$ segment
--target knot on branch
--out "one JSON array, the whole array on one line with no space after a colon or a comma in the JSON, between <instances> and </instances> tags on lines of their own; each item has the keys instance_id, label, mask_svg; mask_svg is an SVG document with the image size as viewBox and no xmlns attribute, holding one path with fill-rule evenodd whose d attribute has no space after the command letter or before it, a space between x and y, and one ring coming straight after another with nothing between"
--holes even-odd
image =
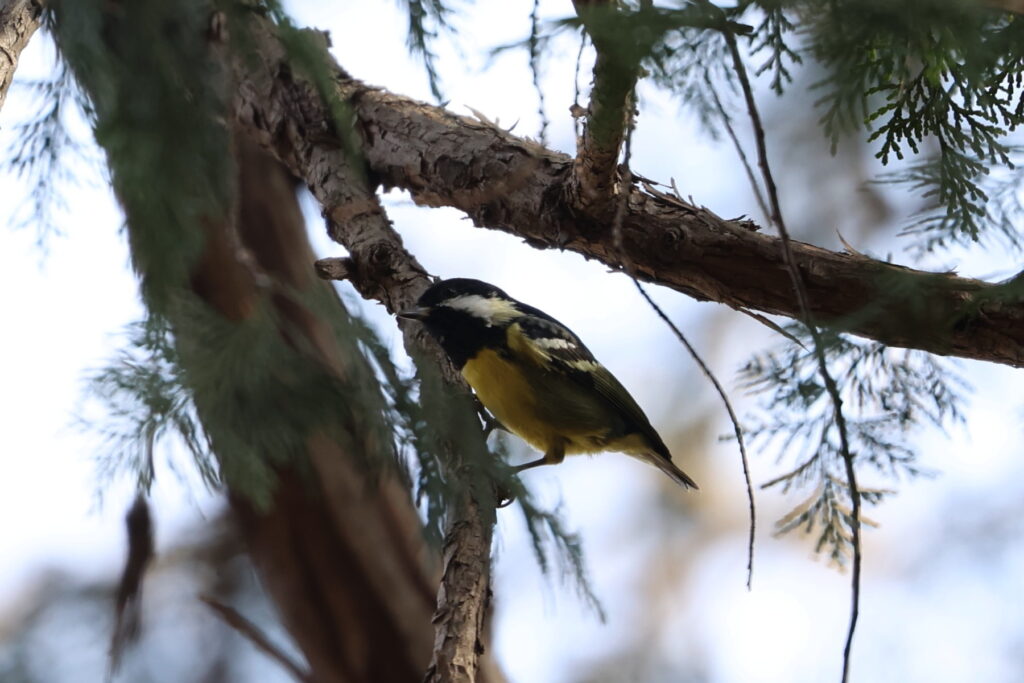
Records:
<instances>
[{"instance_id":1,"label":"knot on branch","mask_svg":"<svg viewBox=\"0 0 1024 683\"><path fill-rule=\"evenodd\" d=\"M314 267L317 274L321 279L330 280L348 280L354 266L353 260L347 257L327 257L329 258L320 259L315 262Z\"/></svg>"},{"instance_id":2,"label":"knot on branch","mask_svg":"<svg viewBox=\"0 0 1024 683\"><path fill-rule=\"evenodd\" d=\"M356 251L349 257L329 257L315 261L314 268L320 278L328 280L344 280L350 282L364 298L376 300L393 312L411 305L423 287L418 285L427 277L422 269L409 267L402 247L385 241L379 241L371 244L356 246Z\"/></svg>"}]
</instances>

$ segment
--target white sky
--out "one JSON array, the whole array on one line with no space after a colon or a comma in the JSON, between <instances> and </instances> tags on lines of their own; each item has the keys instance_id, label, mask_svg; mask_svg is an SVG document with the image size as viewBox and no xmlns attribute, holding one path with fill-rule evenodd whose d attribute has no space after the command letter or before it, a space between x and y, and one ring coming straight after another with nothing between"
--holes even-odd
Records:
<instances>
[{"instance_id":1,"label":"white sky","mask_svg":"<svg viewBox=\"0 0 1024 683\"><path fill-rule=\"evenodd\" d=\"M689 494L663 489L657 473L621 456L580 459L528 475L545 501L561 502L571 527L581 529L595 586L610 615L604 626L572 597L572 589L540 577L516 512L504 511L499 526L496 650L510 681L536 683L570 681L624 645L641 622L638 571L679 575L678 604L660 607L680 613L655 640L667 659L681 663L700 653L708 681L815 681L836 679L848 608L847 577L812 559L809 543L802 539L775 540L770 523L796 501L762 492L755 591L744 591L744 496L733 443L712 444L700 471L701 494L734 501L727 519L706 519L724 508L693 509L700 528L720 534L695 557L687 554L688 532L679 532L678 566L639 569L634 560L659 541L651 499ZM61 235L39 250L33 230L0 229L0 520L0 611L19 598L19 587L44 566L95 576L114 574L123 559L123 514L133 493L127 481L105 488L99 505L93 438L72 425L87 372L102 365L123 342L119 332L141 313L113 200L96 177L96 185L69 188ZM855 650L854 681L1010 681L1023 662L1010 656L1008 632L1023 637L1022 553L978 555L960 534L943 543L945 529L1013 507L1020 496L1021 391L1019 378L1008 369L968 362L964 368L976 390L966 433L928 434L920 440L925 464L943 473L937 480L900 483L900 496L868 514L883 526L867 533L862 615ZM657 425L669 426L676 415L720 410L705 385L675 386L695 381L683 352L623 278L575 255L536 251L503 234L474 229L453 210L418 210L396 194L389 197L391 217L414 253L434 274L488 279L569 324L633 391ZM460 18L459 50L439 45L449 109L468 114L468 105L526 135L537 131L536 102L524 52L507 53L487 65L486 51L526 36L530 3L520 1L471 5ZM634 169L656 179L676 178L683 191L724 216L757 213L730 147L702 142L692 121L670 99L647 89L634 148ZM354 76L429 101L424 71L406 57L402 18L395 3L304 3L293 5L298 22L331 30L336 57ZM736 367L768 334L746 319L723 327L714 307L659 290L657 297L703 348L728 387ZM159 546L167 548L180 531L218 508L192 477L185 485L164 466L155 489ZM560 43L544 77L553 146L572 152L571 103L574 46ZM957 254L943 258L966 274L1004 272L1010 264ZM13 89L0 116L0 149L10 141L10 125L25 115L21 92ZM38 37L24 54L20 79L46 74L46 49ZM0 174L1 222L26 191L14 178ZM757 482L779 471L770 456L753 456ZM398 342L393 321L372 305L368 311L386 336ZM319 255L343 252L314 228ZM569 16L570 2L544 3L549 17ZM720 417L714 433L729 431ZM839 248L834 237L821 246Z\"/></svg>"}]
</instances>

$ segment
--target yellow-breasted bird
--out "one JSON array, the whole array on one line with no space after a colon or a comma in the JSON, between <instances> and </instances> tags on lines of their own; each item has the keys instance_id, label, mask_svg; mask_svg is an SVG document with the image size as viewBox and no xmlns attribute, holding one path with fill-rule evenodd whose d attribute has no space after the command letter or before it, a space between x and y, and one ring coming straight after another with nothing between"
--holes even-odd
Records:
<instances>
[{"instance_id":1,"label":"yellow-breasted bird","mask_svg":"<svg viewBox=\"0 0 1024 683\"><path fill-rule=\"evenodd\" d=\"M519 466L517 470L561 462L567 454L620 451L651 464L685 487L698 488L696 483L672 462L670 452L638 404L616 378L596 360L579 338L564 325L536 308L513 299L499 288L478 280L458 278L436 282L419 299L416 308L398 313L402 317L421 321L446 352L486 408L508 429L545 454L542 458Z\"/></svg>"}]
</instances>

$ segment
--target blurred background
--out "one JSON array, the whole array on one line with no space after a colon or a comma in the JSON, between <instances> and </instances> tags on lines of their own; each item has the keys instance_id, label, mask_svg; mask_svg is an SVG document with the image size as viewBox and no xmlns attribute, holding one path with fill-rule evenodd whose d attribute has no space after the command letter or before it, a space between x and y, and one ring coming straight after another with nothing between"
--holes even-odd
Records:
<instances>
[{"instance_id":1,"label":"blurred background","mask_svg":"<svg viewBox=\"0 0 1024 683\"><path fill-rule=\"evenodd\" d=\"M849 608L849 575L814 555L813 540L799 532L775 538L773 523L799 502L800 495L760 490L753 590L745 589L747 505L738 452L721 402L672 334L643 302L628 279L574 254L535 250L502 233L478 229L452 209L420 209L399 191L385 196L389 214L411 250L434 275L484 278L569 324L637 397L685 470L702 485L699 493L684 493L655 470L618 454L576 458L525 474L526 482L580 534L594 591L606 612L605 622L578 596L572 578L540 571L515 505L500 512L496 544L494 652L510 682L595 683L602 681L817 681L838 679ZM16 226L31 185L11 172L0 176L6 228L0 231L0 581L0 678L12 681L102 681L113 618L112 601L126 546L123 517L134 495L134 481L105 476L99 437L87 424L103 417L84 392L84 381L125 343L124 327L143 315L120 228L122 219L98 165L77 160L54 215L59 235ZM861 613L852 672L854 681L1019 681L1024 670L1024 505L1021 448L1022 384L1009 368L965 361L958 366L973 388L964 426L915 433L911 442L935 477L897 482L899 496L865 512L879 526L865 530ZM286 649L291 648L232 534L224 532L220 495L204 489L187 456L172 449L160 453L153 493L158 554L143 591L143 634L115 681L285 681L286 674L207 610L195 596L210 593L230 600ZM809 67L782 100L760 87L769 145L792 233L829 250L842 248L838 232L856 249L924 268L955 268L961 275L998 280L1015 272L1005 252L950 250L919 261L902 252L896 229L918 206L916 199L867 182L882 169L859 138L843 141L835 158L817 126ZM468 116L471 108L527 137L539 135L538 100L525 50L491 51L529 36L532 2L511 1L461 6L452 20L458 35L436 43L447 108ZM764 224L730 142L713 140L680 102L641 83L639 120L632 147L632 168L643 176L668 182L725 218L747 215ZM328 3L286 2L298 24L329 30L338 62L357 78L430 102L426 73L405 47L406 16L396 2ZM754 351L779 341L774 332L731 310L654 289L652 294L702 353L728 390L741 419L757 405L737 387L736 370ZM569 32L553 40L542 60L542 80L549 146L571 154L576 149L570 115L578 37ZM33 111L28 82L51 74L54 49L38 34L23 55L18 78L0 115L0 149L12 145L11 127ZM753 448L751 466L755 485L784 472L785 453ZM314 202L304 202L318 256L341 255L342 248L328 240ZM400 357L401 339L394 322L380 307L363 303L361 308ZM569 1L541 3L542 19L556 20L573 14ZM585 52L579 77L585 96L591 65ZM748 143L743 112L735 109L736 131ZM70 120L84 144L92 144L81 121ZM350 303L359 298L343 284L339 287ZM512 439L512 452L525 457L525 447Z\"/></svg>"}]
</instances>

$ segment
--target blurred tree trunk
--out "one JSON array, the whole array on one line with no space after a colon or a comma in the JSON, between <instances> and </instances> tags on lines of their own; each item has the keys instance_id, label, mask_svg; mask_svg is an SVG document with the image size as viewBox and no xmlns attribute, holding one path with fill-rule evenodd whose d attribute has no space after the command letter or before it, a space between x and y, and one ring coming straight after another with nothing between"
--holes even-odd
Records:
<instances>
[{"instance_id":1,"label":"blurred tree trunk","mask_svg":"<svg viewBox=\"0 0 1024 683\"><path fill-rule=\"evenodd\" d=\"M479 594L469 601L442 588L442 607L434 599L441 566L437 553L427 548L408 482L400 481L394 468L367 467L367 460L380 451L379 434L372 429L380 407L361 393L357 387L339 420L345 435L314 433L306 435L302 454L275 464L269 501L259 501L225 476L232 511L267 590L308 663L310 680L332 683L359 683L421 680L428 669L435 680L502 680L490 661L479 675L482 630L488 595L490 524L469 526L482 541L471 549L481 562L467 562L447 544L444 574L483 583ZM232 143L238 171L235 208L202 214L202 254L190 272L188 287L198 300L240 331L270 304L278 338L339 383L371 381L366 395L378 391L367 358L338 347L336 321L349 315L329 284L314 276L314 258L296 196L297 185L281 164L237 130ZM86 52L68 58L89 98L99 103L96 112L100 127L110 127L104 116L124 116L125 101L146 101L131 79L148 78L156 84L161 57L146 55L145 30L171 35L190 23L167 7L161 25L137 26L142 10L115 2L102 7L101 54ZM137 174L149 172L124 160L148 164L168 156L132 157L131 147L151 145L155 127L144 118L132 122L146 139L117 141L118 149L107 148L115 189L124 205L134 264L143 281L165 279L159 250L153 256L152 235L161 231L147 213L147 195L174 192L149 182L139 195ZM23 0L0 0L0 86L0 105L20 53L39 24L42 3ZM202 347L207 341L188 316L166 311L179 344ZM77 31L75 3L53 3L62 31ZM230 387L240 379L227 369L203 367L204 382ZM215 398L194 396L202 422L223 408ZM217 13L211 14L208 41L213 52L222 44ZM251 368L255 375L288 383L274 367ZM453 633L442 625L462 622L469 615L473 633ZM113 71L97 73L89 58L107 65L118 65ZM316 299L332 301L333 311L303 303ZM426 275L420 272L408 287L425 287ZM181 362L189 373L189 354L183 352ZM246 388L238 388L238 402L245 402ZM185 235L165 234L164 239L185 239ZM159 144L174 146L173 140L165 136ZM432 659L435 638L441 639Z\"/></svg>"}]
</instances>

